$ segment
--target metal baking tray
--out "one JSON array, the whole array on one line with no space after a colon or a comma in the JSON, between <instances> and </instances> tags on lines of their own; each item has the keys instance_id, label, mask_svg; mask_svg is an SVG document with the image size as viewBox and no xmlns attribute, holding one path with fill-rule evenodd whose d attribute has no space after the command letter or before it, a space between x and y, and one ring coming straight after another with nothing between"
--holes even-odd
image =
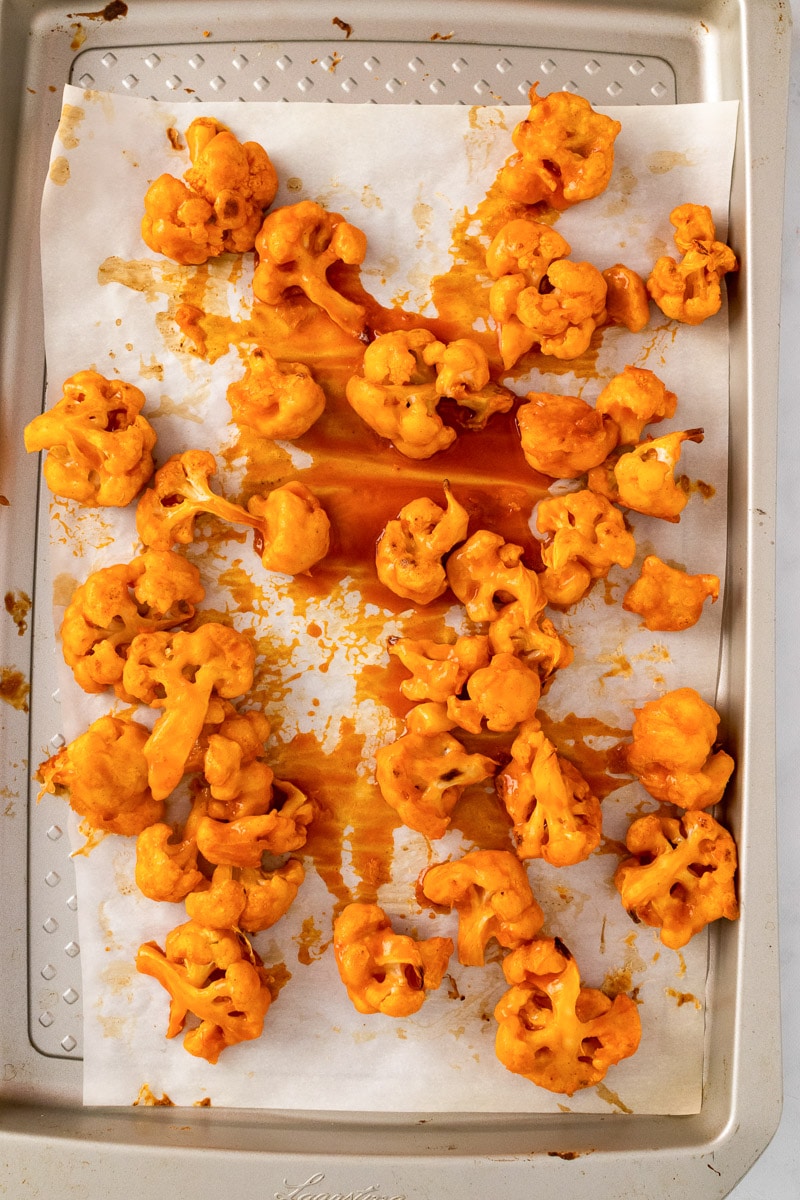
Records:
<instances>
[{"instance_id":1,"label":"metal baking tray","mask_svg":"<svg viewBox=\"0 0 800 1200\"><path fill-rule=\"evenodd\" d=\"M788 6L773 0L612 0L606 3L576 0L407 0L402 9L372 0L348 0L341 8L312 0L135 0L80 14L45 0L0 0L0 268L2 272L0 384L0 528L0 565L8 615L0 624L0 866L5 914L0 1004L0 1181L11 1195L126 1196L134 1174L140 1197L160 1196L174 1174L184 1192L205 1196L224 1188L242 1197L317 1198L523 1197L542 1186L556 1186L571 1197L724 1197L768 1143L779 1119L781 1099L773 735L774 510L781 204L790 37ZM62 804L47 797L37 807L29 776L42 755L61 745L46 564L37 555L38 463L22 454L21 428L41 409L44 365L37 213L63 83L159 98L416 103L522 103L537 78L551 90L578 90L596 104L653 104L739 99L740 115L730 210L730 237L744 264L731 293L729 558L719 696L738 769L727 813L740 847L742 919L712 930L704 1095L701 1113L683 1117L329 1113L287 1112L233 1110L85 1109L81 1107L81 988L76 906ZM353 70L330 70L345 44ZM26 612L37 586L45 602Z\"/></svg>"}]
</instances>

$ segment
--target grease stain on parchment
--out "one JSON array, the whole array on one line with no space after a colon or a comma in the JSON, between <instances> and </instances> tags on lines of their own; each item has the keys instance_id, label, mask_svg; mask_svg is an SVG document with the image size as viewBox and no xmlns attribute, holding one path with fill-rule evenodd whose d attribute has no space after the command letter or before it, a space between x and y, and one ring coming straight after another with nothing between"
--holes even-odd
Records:
<instances>
[{"instance_id":1,"label":"grease stain on parchment","mask_svg":"<svg viewBox=\"0 0 800 1200\"><path fill-rule=\"evenodd\" d=\"M58 186L63 186L70 180L70 170L69 163L66 157L62 156L58 156L53 161L49 170L48 177L52 183Z\"/></svg>"},{"instance_id":2,"label":"grease stain on parchment","mask_svg":"<svg viewBox=\"0 0 800 1200\"><path fill-rule=\"evenodd\" d=\"M653 151L645 160L645 167L653 174L660 175L668 172L676 167L692 167L697 164L684 153L672 150Z\"/></svg>"},{"instance_id":3,"label":"grease stain on parchment","mask_svg":"<svg viewBox=\"0 0 800 1200\"><path fill-rule=\"evenodd\" d=\"M81 123L85 117L84 108L64 103L57 131L57 137L66 150L78 148L80 142L78 131Z\"/></svg>"}]
</instances>

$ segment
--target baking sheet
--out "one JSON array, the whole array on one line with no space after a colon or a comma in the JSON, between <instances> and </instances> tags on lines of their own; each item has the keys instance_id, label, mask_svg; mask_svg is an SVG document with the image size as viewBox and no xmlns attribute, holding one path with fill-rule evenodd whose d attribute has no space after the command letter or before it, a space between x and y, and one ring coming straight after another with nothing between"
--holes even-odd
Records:
<instances>
[{"instance_id":1,"label":"baking sheet","mask_svg":"<svg viewBox=\"0 0 800 1200\"><path fill-rule=\"evenodd\" d=\"M497 964L480 974L456 966L457 998L434 993L416 1018L402 1023L359 1017L348 1008L329 953L310 955L302 924L312 912L316 930L329 930L333 899L312 872L286 922L256 939L266 962L285 962L293 977L270 1011L262 1041L229 1050L213 1069L163 1040L167 995L131 967L137 946L183 920L183 907L155 905L136 895L132 880L133 843L109 837L77 860L86 1015L85 1099L90 1103L130 1103L143 1082L185 1104L209 1095L213 1103L295 1108L314 1107L405 1110L558 1111L563 1102L506 1073L494 1059L491 1007L504 988ZM181 269L148 254L137 236L142 193L162 169L179 175L186 163L171 149L165 130L183 122L172 107L68 89L44 198L42 225L48 373L53 384L88 364L141 385L159 435L158 460L203 438L231 442L223 388L242 371L233 353L209 365L181 350L159 313L180 286ZM369 235L370 253L363 270L366 285L386 304L404 290L424 313L430 276L448 269L451 224L465 206L474 209L510 148L509 129L528 109L395 109L268 105L194 105L267 146L284 181L301 179L302 191L279 193L276 204L311 196L343 212ZM565 1106L577 1111L695 1112L700 1100L706 943L699 937L680 957L662 951L653 931L634 932L608 884L616 859L609 854L560 872L531 863L530 875L553 932L572 946L588 984L625 970L639 989L645 1033L639 1055L614 1069L602 1088L577 1095ZM624 110L614 180L603 198L563 216L558 227L573 245L573 255L606 266L619 259L645 273L658 253L671 251L668 212L687 198L710 205L724 238L736 105ZM724 574L727 346L722 316L697 330L656 322L636 340L620 329L605 334L595 369L602 380L631 360L654 369L680 397L674 428L703 424L707 441L687 454L687 469L714 487L710 500L695 498L679 526L633 519L641 556L651 548L696 569ZM546 711L555 718L573 710L612 723L656 690L690 682L712 700L718 664L718 606L677 643L609 622L602 592L596 592L566 622L568 636L581 650L547 695ZM316 665L293 656L294 685L281 697L280 738L315 729L324 747L335 751L342 717L354 711L354 672L385 660L385 637L400 630L396 614L369 613L382 641L358 638L358 597L345 580L336 595L301 615L346 649L325 677L325 713L309 718L308 674ZM55 599L93 568L131 557L134 545L132 513L99 517L53 502ZM419 925L409 886L430 852L404 830L384 900L389 911ZM292 585L262 573L254 559L246 567L264 595L270 638L292 643ZM75 736L105 703L81 695L64 670L66 735ZM370 775L370 749L393 734L394 719L362 703L354 712L367 737L363 774ZM618 839L642 794L633 788L613 793L604 806L606 834ZM207 299L241 314L249 277L226 278L224 264ZM599 382L560 375L512 385L597 394ZM459 852L455 833L432 848L436 859ZM234 608L230 597L210 591L205 605ZM81 296L81 338L75 338L74 296ZM236 466L221 482L228 495L237 488ZM422 157L413 147L434 145L446 152ZM411 160L398 162L398 147L406 147ZM286 447L301 471L303 456ZM244 557L234 542L229 560Z\"/></svg>"}]
</instances>

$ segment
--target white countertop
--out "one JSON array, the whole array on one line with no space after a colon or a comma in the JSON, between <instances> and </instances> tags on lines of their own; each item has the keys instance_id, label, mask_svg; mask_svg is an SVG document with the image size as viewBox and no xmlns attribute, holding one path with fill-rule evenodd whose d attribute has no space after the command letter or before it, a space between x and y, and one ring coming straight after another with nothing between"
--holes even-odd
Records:
<instances>
[{"instance_id":1,"label":"white countertop","mask_svg":"<svg viewBox=\"0 0 800 1200\"><path fill-rule=\"evenodd\" d=\"M794 25L792 33L792 60L786 166L786 192L784 228L778 450L777 541L777 663L776 686L777 728L777 778L779 817L780 919L780 951L782 976L784 1072L784 1109L781 1123L772 1143L730 1195L735 1200L798 1200L800 1196L800 938L800 871L797 860L800 847L800 638L798 634L798 609L800 605L800 452L800 208L800 0L790 0Z\"/></svg>"}]
</instances>

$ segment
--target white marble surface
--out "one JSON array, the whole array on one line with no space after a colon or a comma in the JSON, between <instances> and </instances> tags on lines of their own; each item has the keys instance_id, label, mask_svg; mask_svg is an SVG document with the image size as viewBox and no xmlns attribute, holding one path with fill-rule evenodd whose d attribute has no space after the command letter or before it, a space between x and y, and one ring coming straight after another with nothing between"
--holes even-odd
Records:
<instances>
[{"instance_id":1,"label":"white marble surface","mask_svg":"<svg viewBox=\"0 0 800 1200\"><path fill-rule=\"evenodd\" d=\"M771 1144L729 1196L734 1200L798 1200L800 1196L800 940L800 724L800 642L797 615L800 592L800 438L800 174L800 0L790 0L794 25L792 36L792 65L787 152L782 296L777 509L777 779L779 812L780 932L782 979L784 1073L784 1108L781 1124Z\"/></svg>"}]
</instances>

